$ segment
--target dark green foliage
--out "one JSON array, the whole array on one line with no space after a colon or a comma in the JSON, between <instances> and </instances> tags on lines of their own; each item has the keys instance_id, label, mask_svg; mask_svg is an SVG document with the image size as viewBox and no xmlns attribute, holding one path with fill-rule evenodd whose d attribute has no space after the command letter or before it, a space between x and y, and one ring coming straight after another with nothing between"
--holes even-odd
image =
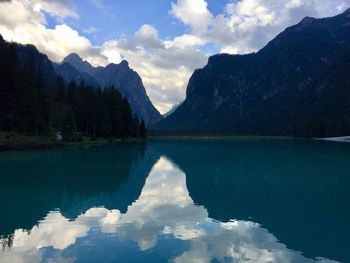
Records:
<instances>
[{"instance_id":1,"label":"dark green foliage","mask_svg":"<svg viewBox=\"0 0 350 263\"><path fill-rule=\"evenodd\" d=\"M35 55L32 49L28 50L27 59L21 66L17 61L16 48L15 44L0 43L0 59L1 63L0 76L0 94L1 98L0 119L0 129L4 131L10 131L14 130L29 134L35 134L39 135L47 133L48 129L47 101L47 97L44 90L44 86L41 71L34 71L34 65Z\"/></svg>"},{"instance_id":2,"label":"dark green foliage","mask_svg":"<svg viewBox=\"0 0 350 263\"><path fill-rule=\"evenodd\" d=\"M50 130L60 131L65 141L81 140L82 136L93 138L127 138L138 137L140 124L137 118L133 116L128 100L123 98L115 87L102 88L86 85L83 81L78 85L72 80L66 88L63 78L58 76L53 84L48 84L44 80L44 66L37 62L37 50L32 47L21 46L21 52L26 54L25 58L18 59L17 44L8 43L0 41L0 96L1 100L0 107L0 131L12 132L18 132L30 135L47 135Z\"/></svg>"},{"instance_id":3,"label":"dark green foliage","mask_svg":"<svg viewBox=\"0 0 350 263\"><path fill-rule=\"evenodd\" d=\"M122 123L124 123L122 131L122 137L125 138L126 138L133 134L135 126L133 122L132 112L128 101L125 97L124 99L122 99L121 113L121 117Z\"/></svg>"},{"instance_id":4,"label":"dark green foliage","mask_svg":"<svg viewBox=\"0 0 350 263\"><path fill-rule=\"evenodd\" d=\"M57 120L52 123L52 127L63 132L63 136L73 140L73 138L77 138L76 134L79 133L86 137L95 138L126 138L137 137L137 131L139 124L137 120L133 116L128 101L122 97L118 91L113 86L108 88L103 89L86 85L83 81L77 86L75 82L71 81L66 89L61 90L62 81L59 77L58 86L52 89L53 95L51 96L53 99L51 105L54 105L51 111L52 115L52 120Z\"/></svg>"},{"instance_id":5,"label":"dark green foliage","mask_svg":"<svg viewBox=\"0 0 350 263\"><path fill-rule=\"evenodd\" d=\"M77 129L76 122L73 110L69 107L66 110L65 117L63 123L62 134L66 141L67 140L74 140L75 134L77 133Z\"/></svg>"},{"instance_id":6,"label":"dark green foliage","mask_svg":"<svg viewBox=\"0 0 350 263\"><path fill-rule=\"evenodd\" d=\"M147 136L147 132L146 127L143 119L140 124L139 133L140 138L146 138Z\"/></svg>"},{"instance_id":7,"label":"dark green foliage","mask_svg":"<svg viewBox=\"0 0 350 263\"><path fill-rule=\"evenodd\" d=\"M51 123L50 123L52 127L54 127L58 130L62 130L65 114L65 106L66 108L65 99L65 90L64 83L62 77L58 77L54 86L47 92L49 92L50 104L50 111L49 109Z\"/></svg>"},{"instance_id":8,"label":"dark green foliage","mask_svg":"<svg viewBox=\"0 0 350 263\"><path fill-rule=\"evenodd\" d=\"M0 107L0 129L6 131L10 131L14 125L16 116L15 112L14 103L15 105L14 96L17 93L16 88L16 64L14 59L13 59L16 55L15 50L13 45L5 45L2 43L0 43L0 60L2 65L4 65L0 67L0 96L1 100Z\"/></svg>"}]
</instances>

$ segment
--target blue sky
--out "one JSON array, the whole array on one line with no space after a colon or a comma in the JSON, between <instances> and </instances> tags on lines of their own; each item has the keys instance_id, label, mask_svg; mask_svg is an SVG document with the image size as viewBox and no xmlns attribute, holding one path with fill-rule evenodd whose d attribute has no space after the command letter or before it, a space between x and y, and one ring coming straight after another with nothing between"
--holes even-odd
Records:
<instances>
[{"instance_id":1,"label":"blue sky","mask_svg":"<svg viewBox=\"0 0 350 263\"><path fill-rule=\"evenodd\" d=\"M134 70L138 72L142 79L150 99L161 113L166 113L171 107L185 100L187 83L194 70L205 66L209 56L218 53L243 54L256 52L287 27L297 23L306 16L323 17L336 15L350 7L350 0L181 0L15 0L1 0L0 5L0 33L6 40L33 44L53 61L59 62L73 51L95 66L118 63L125 58Z\"/></svg>"},{"instance_id":2,"label":"blue sky","mask_svg":"<svg viewBox=\"0 0 350 263\"><path fill-rule=\"evenodd\" d=\"M172 0L146 0L148 1L132 0L125 1L119 0L75 0L74 4L79 16L79 20L72 18L66 19L66 22L77 30L83 35L90 39L94 45L100 45L109 39L125 37L131 37L143 24L149 24L155 27L159 30L159 37L163 39L170 39L189 31L190 31L183 23L170 14ZM208 9L215 15L223 12L227 3L235 1L219 0L208 0ZM48 19L50 27L54 27L59 22L53 15ZM212 52L218 51L212 45Z\"/></svg>"}]
</instances>

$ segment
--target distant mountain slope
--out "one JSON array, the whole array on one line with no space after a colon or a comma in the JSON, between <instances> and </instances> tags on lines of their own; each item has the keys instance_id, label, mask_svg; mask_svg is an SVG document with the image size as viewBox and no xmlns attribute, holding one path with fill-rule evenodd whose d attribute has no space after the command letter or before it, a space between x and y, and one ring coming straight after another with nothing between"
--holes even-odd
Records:
<instances>
[{"instance_id":1,"label":"distant mountain slope","mask_svg":"<svg viewBox=\"0 0 350 263\"><path fill-rule=\"evenodd\" d=\"M90 74L94 70L93 66L88 63L87 61L83 61L79 56L78 54L74 53L73 53L64 58L64 59L61 64L67 63L71 65L77 70L82 73L86 73Z\"/></svg>"},{"instance_id":2,"label":"distant mountain slope","mask_svg":"<svg viewBox=\"0 0 350 263\"><path fill-rule=\"evenodd\" d=\"M70 64L67 62L65 62L61 64L52 63L55 70L58 75L63 76L67 84L72 80L79 84L82 80L83 81L87 84L93 86L97 86L99 85L97 81L87 73L85 72L82 73L80 72Z\"/></svg>"},{"instance_id":3,"label":"distant mountain slope","mask_svg":"<svg viewBox=\"0 0 350 263\"><path fill-rule=\"evenodd\" d=\"M143 119L148 126L156 122L160 121L162 117L155 107L154 107L149 98L143 85L142 80L138 74L130 68L127 61L123 61L119 64L110 64L105 67L94 67L87 62L82 60L78 55L73 53L66 57L61 64L56 67L56 72L64 77L65 81L70 81L71 79L78 80L82 79L88 83L96 83L102 87L110 86L113 85L120 91L122 95L128 99L134 113L138 114L138 117ZM76 71L67 69L69 64Z\"/></svg>"},{"instance_id":4,"label":"distant mountain slope","mask_svg":"<svg viewBox=\"0 0 350 263\"><path fill-rule=\"evenodd\" d=\"M163 118L166 118L175 112L176 110L182 103L177 104L173 105L169 111L167 113L163 114Z\"/></svg>"},{"instance_id":5,"label":"distant mountain slope","mask_svg":"<svg viewBox=\"0 0 350 263\"><path fill-rule=\"evenodd\" d=\"M316 136L332 136L350 133L349 84L350 73L346 58L350 49L350 9L342 14L331 18L317 19L308 17L303 19L300 23L285 30L260 51L256 53L245 55L218 55L211 57L205 67L194 72L188 84L186 100L175 112L155 126L157 130L191 132L224 132L240 134L281 135ZM339 130L333 127L340 126Z\"/></svg>"},{"instance_id":6,"label":"distant mountain slope","mask_svg":"<svg viewBox=\"0 0 350 263\"><path fill-rule=\"evenodd\" d=\"M50 61L47 56L42 54L32 45L22 45L11 42L6 42L0 34L0 131L9 132L19 132L29 134L44 134L48 129L48 102L48 88L55 84L56 77L55 73Z\"/></svg>"},{"instance_id":7,"label":"distant mountain slope","mask_svg":"<svg viewBox=\"0 0 350 263\"><path fill-rule=\"evenodd\" d=\"M50 60L46 55L39 52L34 45L23 45L16 43L11 43L5 42L0 34L0 45L7 46L13 46L15 50L16 58L20 66L29 66L30 63L31 69L35 72L41 72L41 77L43 81L46 86L52 85L56 81L56 76L55 71ZM7 65L2 65L5 66Z\"/></svg>"}]
</instances>

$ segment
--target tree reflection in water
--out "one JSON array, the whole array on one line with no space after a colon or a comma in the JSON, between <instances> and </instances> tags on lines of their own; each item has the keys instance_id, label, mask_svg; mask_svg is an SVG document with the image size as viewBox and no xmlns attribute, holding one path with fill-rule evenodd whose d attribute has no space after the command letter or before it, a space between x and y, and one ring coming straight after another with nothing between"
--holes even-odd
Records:
<instances>
[{"instance_id":1,"label":"tree reflection in water","mask_svg":"<svg viewBox=\"0 0 350 263\"><path fill-rule=\"evenodd\" d=\"M300 253L287 248L284 244L278 242L277 238L266 229L254 222L239 220L232 220L225 222L216 221L208 216L208 212L205 207L196 205L190 196L186 183L186 174L171 161L163 156L155 163L146 180L139 197L127 207L125 213L119 209L108 209L104 207L92 207L72 220L67 219L60 211L51 211L35 226L28 232L21 229L14 230L12 249L6 249L0 253L0 261L11 262L68 261L87 262L83 259L88 254L91 261L99 253L95 250L104 249L104 255L114 262L139 262L143 257L146 261L149 254L164 254L164 247L160 244L176 240L177 249L171 246L167 248L169 253L165 255L168 261L175 262L335 262L320 258L316 260L306 258ZM126 258L121 259L120 254L116 253L118 247L127 247L129 253ZM103 248L99 247L98 242L104 243Z\"/></svg>"}]
</instances>

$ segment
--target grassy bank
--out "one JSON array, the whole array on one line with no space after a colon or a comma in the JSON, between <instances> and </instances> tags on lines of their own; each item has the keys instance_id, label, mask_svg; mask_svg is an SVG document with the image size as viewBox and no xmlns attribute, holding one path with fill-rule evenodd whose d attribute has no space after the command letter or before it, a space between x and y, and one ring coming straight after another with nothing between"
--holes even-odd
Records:
<instances>
[{"instance_id":1,"label":"grassy bank","mask_svg":"<svg viewBox=\"0 0 350 263\"><path fill-rule=\"evenodd\" d=\"M141 142L146 140L144 139L137 138L121 139L95 139L85 138L84 140L75 142L64 143L63 146L66 147L71 147L90 146L98 145L111 144L124 143Z\"/></svg>"},{"instance_id":2,"label":"grassy bank","mask_svg":"<svg viewBox=\"0 0 350 263\"><path fill-rule=\"evenodd\" d=\"M62 146L62 144L57 142L52 138L43 136L27 136L22 134L14 133L0 133L0 149L1 151L12 150L25 150L44 149Z\"/></svg>"}]
</instances>

